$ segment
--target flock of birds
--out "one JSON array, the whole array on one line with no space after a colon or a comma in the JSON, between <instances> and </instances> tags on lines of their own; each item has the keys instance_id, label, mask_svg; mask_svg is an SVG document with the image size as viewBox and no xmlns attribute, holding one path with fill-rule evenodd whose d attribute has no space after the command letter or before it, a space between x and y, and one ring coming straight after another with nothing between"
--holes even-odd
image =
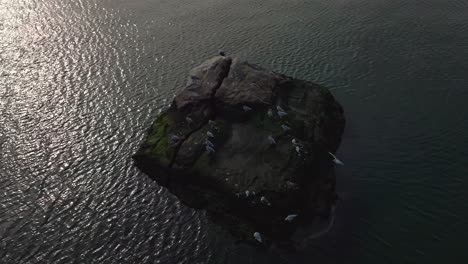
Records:
<instances>
[{"instance_id":1,"label":"flock of birds","mask_svg":"<svg viewBox=\"0 0 468 264\"><path fill-rule=\"evenodd\" d=\"M211 140L215 137L213 133L209 129L206 133L205 148L208 154L215 154L215 146ZM297 139L293 138L291 142L294 148L298 155L302 154L301 153L301 145ZM277 115L282 118L288 115L288 114L281 106L277 105L276 108ZM340 160L332 153L328 151L328 153L332 158L332 160L335 164L343 166L345 164ZM288 214L283 220L287 222L292 222L299 214ZM260 243L263 243L262 235L258 232L254 232L253 236L256 241ZM266 138L270 145L274 145L278 143L275 138L271 135ZM260 198L260 202L268 206L271 206L271 204L264 195ZM285 124L282 124L281 127L284 132L288 132L291 128ZM253 111L251 107L244 105L242 108L244 112L248 112ZM248 190L245 191L245 196L248 197L251 195L255 195L255 192L251 192ZM212 129L214 127L215 121L209 119L209 124ZM193 123L193 120L187 116L185 121L189 124ZM270 108L267 113L268 117L273 117L273 112ZM180 139L175 135L170 139L174 141ZM235 194L240 197L239 193ZM224 56L224 53L219 55Z\"/></svg>"}]
</instances>

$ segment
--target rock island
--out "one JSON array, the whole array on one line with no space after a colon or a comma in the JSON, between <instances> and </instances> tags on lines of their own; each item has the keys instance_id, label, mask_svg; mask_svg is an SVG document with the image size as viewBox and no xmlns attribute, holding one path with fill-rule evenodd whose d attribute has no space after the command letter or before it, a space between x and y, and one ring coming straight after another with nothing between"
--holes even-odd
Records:
<instances>
[{"instance_id":1,"label":"rock island","mask_svg":"<svg viewBox=\"0 0 468 264\"><path fill-rule=\"evenodd\" d=\"M336 162L333 155L339 147L345 124L343 109L327 88L309 81L295 79L263 68L242 60L225 56L215 56L190 71L186 86L174 99L170 107L159 115L148 131L147 137L134 157L135 165L175 195L187 206L197 209L205 210L212 220L241 239L278 241L288 240L297 228L312 222L318 217L328 217L336 200L334 167Z\"/></svg>"}]
</instances>

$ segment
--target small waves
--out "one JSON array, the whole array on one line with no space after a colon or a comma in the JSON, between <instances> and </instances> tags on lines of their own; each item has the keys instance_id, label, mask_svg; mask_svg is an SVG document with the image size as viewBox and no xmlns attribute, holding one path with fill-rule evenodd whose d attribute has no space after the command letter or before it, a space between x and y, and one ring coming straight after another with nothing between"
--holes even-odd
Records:
<instances>
[{"instance_id":1,"label":"small waves","mask_svg":"<svg viewBox=\"0 0 468 264\"><path fill-rule=\"evenodd\" d=\"M456 245L465 245L456 239L468 226L463 216L467 183L463 173L466 150L466 66L468 40L466 32L466 4L456 0L447 2L373 1L198 1L74 1L0 0L0 257L4 263L307 263L323 258L323 262L350 263L377 262L383 259L396 262L439 262L464 253ZM185 207L173 196L137 170L130 159L159 110L168 106L174 96L184 85L187 69L220 50L286 74L319 82L328 86L344 106L347 118L347 132L339 153L347 165L338 169L338 188L345 191L332 230L305 245L305 250L294 255L267 253L237 245L228 235L210 223L205 214Z\"/></svg>"}]
</instances>

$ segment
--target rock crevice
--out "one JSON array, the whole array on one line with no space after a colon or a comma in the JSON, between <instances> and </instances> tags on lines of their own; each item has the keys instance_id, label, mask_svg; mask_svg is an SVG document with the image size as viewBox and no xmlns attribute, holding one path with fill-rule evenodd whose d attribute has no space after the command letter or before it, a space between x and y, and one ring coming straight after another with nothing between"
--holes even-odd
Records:
<instances>
[{"instance_id":1,"label":"rock crevice","mask_svg":"<svg viewBox=\"0 0 468 264\"><path fill-rule=\"evenodd\" d=\"M222 84L229 72L232 59L228 57L218 56L209 60L195 68L190 73L189 79L187 82L186 89L175 98L174 103L179 111L190 112L195 108L200 107L200 103L206 104L211 115L207 118L213 118L216 112L215 109L215 94ZM181 145L195 132L197 131L207 124L209 120L205 118L201 120L199 125L190 131L181 139L179 144L175 148L173 156L168 167L172 168L175 161ZM188 113L185 122L192 123L193 120Z\"/></svg>"}]
</instances>

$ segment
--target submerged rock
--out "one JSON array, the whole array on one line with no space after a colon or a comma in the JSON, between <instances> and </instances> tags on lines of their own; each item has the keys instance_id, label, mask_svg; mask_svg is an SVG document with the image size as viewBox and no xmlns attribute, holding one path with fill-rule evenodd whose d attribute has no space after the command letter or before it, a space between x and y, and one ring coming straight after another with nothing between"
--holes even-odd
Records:
<instances>
[{"instance_id":1,"label":"submerged rock","mask_svg":"<svg viewBox=\"0 0 468 264\"><path fill-rule=\"evenodd\" d=\"M287 240L299 225L305 225L317 217L327 217L335 201L335 180L333 159L328 152L334 153L340 144L345 122L342 108L327 89L317 84L284 76L235 58L217 56L205 62L191 71L187 86L174 100L171 106L159 116L153 124L144 143L134 156L136 166L169 190L188 206L205 210L214 221L227 228L233 235L250 240L253 232L260 232L270 240ZM284 219L293 213L301 215L295 221L289 222ZM271 144L272 137L276 144Z\"/></svg>"}]
</instances>

